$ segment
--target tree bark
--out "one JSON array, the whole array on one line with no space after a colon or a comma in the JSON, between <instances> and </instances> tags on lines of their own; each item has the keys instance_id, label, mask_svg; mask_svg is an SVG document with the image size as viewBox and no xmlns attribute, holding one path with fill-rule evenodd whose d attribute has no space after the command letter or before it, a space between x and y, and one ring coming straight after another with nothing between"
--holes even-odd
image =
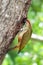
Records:
<instances>
[{"instance_id":1,"label":"tree bark","mask_svg":"<svg viewBox=\"0 0 43 65\"><path fill-rule=\"evenodd\" d=\"M5 55L6 54L9 47L11 43L15 37L16 35L23 25L23 21L22 21L24 17L26 17L29 5L30 5L31 0L0 0L0 65L1 65Z\"/></svg>"}]
</instances>

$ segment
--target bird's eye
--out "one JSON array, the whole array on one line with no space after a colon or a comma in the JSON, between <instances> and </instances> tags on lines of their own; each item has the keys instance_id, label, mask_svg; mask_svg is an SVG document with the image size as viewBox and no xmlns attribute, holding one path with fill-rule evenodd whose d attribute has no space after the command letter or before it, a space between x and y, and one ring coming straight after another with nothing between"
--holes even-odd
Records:
<instances>
[{"instance_id":1,"label":"bird's eye","mask_svg":"<svg viewBox=\"0 0 43 65\"><path fill-rule=\"evenodd\" d=\"M23 22L25 25L26 21L27 18L23 18Z\"/></svg>"}]
</instances>

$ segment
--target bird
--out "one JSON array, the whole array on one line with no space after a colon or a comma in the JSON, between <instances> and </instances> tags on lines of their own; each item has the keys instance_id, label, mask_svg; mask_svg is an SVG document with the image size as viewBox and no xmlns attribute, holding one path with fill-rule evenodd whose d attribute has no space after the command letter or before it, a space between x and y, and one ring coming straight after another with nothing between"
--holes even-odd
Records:
<instances>
[{"instance_id":1,"label":"bird","mask_svg":"<svg viewBox=\"0 0 43 65\"><path fill-rule=\"evenodd\" d=\"M8 50L13 50L18 49L18 53L20 53L20 52L25 46L30 39L32 34L32 27L30 21L26 18L24 18L23 23L25 23L25 24L21 30L19 31L18 36L18 44L10 49Z\"/></svg>"}]
</instances>

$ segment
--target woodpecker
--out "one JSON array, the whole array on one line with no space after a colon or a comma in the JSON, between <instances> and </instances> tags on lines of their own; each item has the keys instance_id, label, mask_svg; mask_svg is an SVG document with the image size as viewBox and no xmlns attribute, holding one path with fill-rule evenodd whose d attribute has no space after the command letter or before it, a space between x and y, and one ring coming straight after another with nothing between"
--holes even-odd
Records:
<instances>
[{"instance_id":1,"label":"woodpecker","mask_svg":"<svg viewBox=\"0 0 43 65\"><path fill-rule=\"evenodd\" d=\"M18 53L22 50L30 39L31 38L32 30L31 24L29 20L26 19L28 18L24 18L23 20L23 24L24 22L25 24L18 34L18 44L14 47L9 50L13 50L18 49Z\"/></svg>"}]
</instances>

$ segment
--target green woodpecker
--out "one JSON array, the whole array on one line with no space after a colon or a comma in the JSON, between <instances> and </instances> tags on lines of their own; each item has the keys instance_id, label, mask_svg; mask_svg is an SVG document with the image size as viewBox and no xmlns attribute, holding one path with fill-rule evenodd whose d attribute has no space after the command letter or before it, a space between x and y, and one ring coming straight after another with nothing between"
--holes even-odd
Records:
<instances>
[{"instance_id":1,"label":"green woodpecker","mask_svg":"<svg viewBox=\"0 0 43 65\"><path fill-rule=\"evenodd\" d=\"M32 28L30 22L30 21L25 18L24 19L23 21L25 24L18 34L18 45L17 45L14 47L10 49L13 50L18 49L18 53L22 50L30 39L31 37L32 32Z\"/></svg>"}]
</instances>

